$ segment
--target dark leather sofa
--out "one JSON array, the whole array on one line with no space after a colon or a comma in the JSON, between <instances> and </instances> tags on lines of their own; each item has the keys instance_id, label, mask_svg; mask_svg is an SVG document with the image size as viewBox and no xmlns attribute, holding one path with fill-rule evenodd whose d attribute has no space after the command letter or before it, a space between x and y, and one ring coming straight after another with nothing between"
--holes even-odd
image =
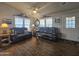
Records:
<instances>
[{"instance_id":1,"label":"dark leather sofa","mask_svg":"<svg viewBox=\"0 0 79 59\"><path fill-rule=\"evenodd\" d=\"M27 28L15 28L11 29L14 30L14 35L11 35L11 39L12 43L14 43L22 41L29 38L32 38L32 32L28 32L27 29Z\"/></svg>"},{"instance_id":2,"label":"dark leather sofa","mask_svg":"<svg viewBox=\"0 0 79 59\"><path fill-rule=\"evenodd\" d=\"M37 32L36 32L38 37L41 38L48 39L49 40L58 41L60 39L61 35L59 29L55 27L39 27Z\"/></svg>"}]
</instances>

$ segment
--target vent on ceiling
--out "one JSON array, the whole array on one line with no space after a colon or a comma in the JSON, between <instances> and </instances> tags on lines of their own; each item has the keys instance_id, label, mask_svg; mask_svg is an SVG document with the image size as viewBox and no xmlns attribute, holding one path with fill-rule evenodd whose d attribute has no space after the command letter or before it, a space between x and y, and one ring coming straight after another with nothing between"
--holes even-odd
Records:
<instances>
[{"instance_id":1,"label":"vent on ceiling","mask_svg":"<svg viewBox=\"0 0 79 59\"><path fill-rule=\"evenodd\" d=\"M66 2L62 2L62 5L66 5Z\"/></svg>"}]
</instances>

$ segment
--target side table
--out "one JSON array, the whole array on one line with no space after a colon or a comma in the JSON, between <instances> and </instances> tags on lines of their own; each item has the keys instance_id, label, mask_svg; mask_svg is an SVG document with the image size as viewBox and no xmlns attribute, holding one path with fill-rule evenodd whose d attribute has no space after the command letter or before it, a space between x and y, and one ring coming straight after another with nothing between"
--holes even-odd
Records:
<instances>
[{"instance_id":1,"label":"side table","mask_svg":"<svg viewBox=\"0 0 79 59\"><path fill-rule=\"evenodd\" d=\"M5 46L9 45L11 41L10 40L10 34L4 34L0 35L0 46ZM8 41L8 43L5 43L5 41Z\"/></svg>"}]
</instances>

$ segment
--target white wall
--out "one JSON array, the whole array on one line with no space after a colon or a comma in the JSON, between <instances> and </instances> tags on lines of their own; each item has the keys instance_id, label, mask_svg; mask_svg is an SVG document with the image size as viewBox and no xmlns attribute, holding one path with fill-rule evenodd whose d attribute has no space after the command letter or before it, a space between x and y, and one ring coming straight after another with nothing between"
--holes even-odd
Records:
<instances>
[{"instance_id":1,"label":"white wall","mask_svg":"<svg viewBox=\"0 0 79 59\"><path fill-rule=\"evenodd\" d=\"M19 12L19 11L15 9L10 6L3 3L0 3L0 19L6 18L4 19L8 18L11 18L12 16L20 14L22 12Z\"/></svg>"},{"instance_id":2,"label":"white wall","mask_svg":"<svg viewBox=\"0 0 79 59\"><path fill-rule=\"evenodd\" d=\"M62 36L63 40L64 39L75 41L79 41L79 9L75 10L72 10L58 13L50 15L53 17L53 26L56 27L60 28L61 31L63 35ZM65 23L66 19L67 16L75 16L76 18L76 28L74 29L67 29L65 25L66 21ZM61 19L60 23L55 23L55 19L56 17L60 17Z\"/></svg>"}]
</instances>

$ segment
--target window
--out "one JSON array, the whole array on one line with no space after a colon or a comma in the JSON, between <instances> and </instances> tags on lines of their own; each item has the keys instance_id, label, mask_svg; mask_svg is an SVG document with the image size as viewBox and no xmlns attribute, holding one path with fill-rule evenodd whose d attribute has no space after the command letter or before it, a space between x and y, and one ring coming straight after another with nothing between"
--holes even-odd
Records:
<instances>
[{"instance_id":1,"label":"window","mask_svg":"<svg viewBox=\"0 0 79 59\"><path fill-rule=\"evenodd\" d=\"M30 28L30 19L24 17L16 16L15 19L15 27L19 28L23 28L24 27L28 29Z\"/></svg>"},{"instance_id":2,"label":"window","mask_svg":"<svg viewBox=\"0 0 79 59\"><path fill-rule=\"evenodd\" d=\"M23 28L23 18L21 17L16 16L15 19L15 27L21 28L22 26Z\"/></svg>"},{"instance_id":3,"label":"window","mask_svg":"<svg viewBox=\"0 0 79 59\"><path fill-rule=\"evenodd\" d=\"M71 17L66 17L66 28L75 28L75 16Z\"/></svg>"},{"instance_id":4,"label":"window","mask_svg":"<svg viewBox=\"0 0 79 59\"><path fill-rule=\"evenodd\" d=\"M30 27L30 19L26 18L25 17L24 26L24 27L29 29Z\"/></svg>"},{"instance_id":5,"label":"window","mask_svg":"<svg viewBox=\"0 0 79 59\"><path fill-rule=\"evenodd\" d=\"M48 17L47 19L46 17L46 27L52 27L52 17Z\"/></svg>"},{"instance_id":6,"label":"window","mask_svg":"<svg viewBox=\"0 0 79 59\"><path fill-rule=\"evenodd\" d=\"M40 19L40 27L45 27L45 20L44 19Z\"/></svg>"}]
</instances>

